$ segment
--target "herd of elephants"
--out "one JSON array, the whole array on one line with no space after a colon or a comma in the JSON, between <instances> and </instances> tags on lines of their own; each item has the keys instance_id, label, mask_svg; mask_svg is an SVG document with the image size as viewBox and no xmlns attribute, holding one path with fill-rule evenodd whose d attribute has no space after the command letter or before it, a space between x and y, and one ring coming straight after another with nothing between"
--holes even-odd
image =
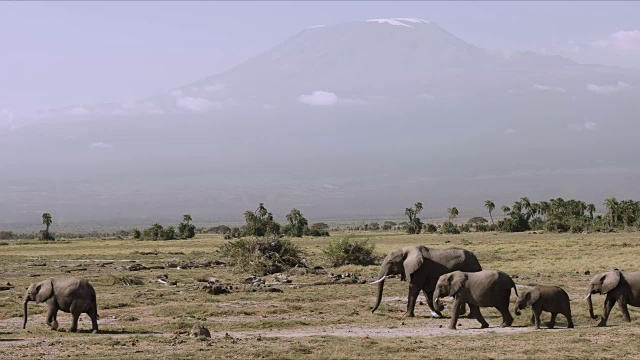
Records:
<instances>
[{"instance_id":1,"label":"herd of elephants","mask_svg":"<svg viewBox=\"0 0 640 360\"><path fill-rule=\"evenodd\" d=\"M377 300L372 312L378 308L381 302L385 279L390 276L398 275L409 283L409 291L406 316L413 317L415 305L420 291L424 291L433 316L440 317L444 306L440 298L451 296L455 299L453 304L450 329L456 328L458 318L466 313L466 307L469 306L469 316L478 320L484 329L489 326L480 311L480 307L492 307L500 311L503 321L501 327L511 326L513 319L509 309L511 291L512 287L517 297L514 312L519 315L520 311L528 307L532 308L531 322L540 327L540 317L542 310L551 313L551 320L547 327L554 328L557 314L565 315L569 329L573 327L569 296L561 287L541 285L530 287L518 294L515 283L509 275L499 270L483 270L475 254L467 250L453 247L444 249L429 248L424 246L409 246L390 252L384 259L377 280L370 284L378 284ZM48 310L46 322L54 331L59 327L56 318L58 310L72 314L71 332L77 331L78 317L85 312L91 319L93 333L98 332L96 291L87 280L78 278L50 278L40 282L31 284L24 299L24 329L27 322L27 305L29 301L47 304ZM614 270L595 275L588 286L586 298L591 318L595 319L591 298L591 294L606 294L603 312L598 326L605 326L611 310L617 301L625 321L631 322L627 305L640 306L640 272Z\"/></svg>"}]
</instances>

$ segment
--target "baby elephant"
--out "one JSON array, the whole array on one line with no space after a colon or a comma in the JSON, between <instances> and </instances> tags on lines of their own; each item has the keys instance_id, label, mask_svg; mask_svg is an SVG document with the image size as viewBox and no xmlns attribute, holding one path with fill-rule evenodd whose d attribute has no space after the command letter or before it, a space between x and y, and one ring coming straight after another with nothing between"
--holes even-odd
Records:
<instances>
[{"instance_id":1,"label":"baby elephant","mask_svg":"<svg viewBox=\"0 0 640 360\"><path fill-rule=\"evenodd\" d=\"M59 326L56 318L58 310L72 314L73 322L70 331L76 333L79 316L83 313L88 314L92 322L92 329L93 333L98 333L96 294L94 289L90 283L85 279L73 278L51 278L41 282L31 284L28 289L23 303L24 309L24 319L23 328L26 328L27 318L27 305L29 301L34 301L38 303L46 302L48 308L47 319L47 323L54 331Z\"/></svg>"},{"instance_id":2,"label":"baby elephant","mask_svg":"<svg viewBox=\"0 0 640 360\"><path fill-rule=\"evenodd\" d=\"M515 306L515 311L516 315L520 315L520 311L530 306L532 307L532 316L531 321L539 330L541 322L540 317L542 311L551 312L551 319L547 328L554 328L557 314L559 313L565 316L568 323L567 328L574 328L572 320L569 296L562 288L555 286L535 286L520 293Z\"/></svg>"}]
</instances>

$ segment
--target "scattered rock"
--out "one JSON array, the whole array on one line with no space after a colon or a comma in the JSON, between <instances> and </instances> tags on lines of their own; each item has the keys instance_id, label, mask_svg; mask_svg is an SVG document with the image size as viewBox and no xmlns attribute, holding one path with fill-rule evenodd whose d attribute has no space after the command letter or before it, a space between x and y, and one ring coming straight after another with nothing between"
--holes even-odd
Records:
<instances>
[{"instance_id":1,"label":"scattered rock","mask_svg":"<svg viewBox=\"0 0 640 360\"><path fill-rule=\"evenodd\" d=\"M213 285L215 286L210 286L207 290L208 293L212 295L226 294L231 292L232 290L231 286L225 285Z\"/></svg>"},{"instance_id":2,"label":"scattered rock","mask_svg":"<svg viewBox=\"0 0 640 360\"><path fill-rule=\"evenodd\" d=\"M542 275L539 273L540 272L536 273L536 277L540 277Z\"/></svg>"},{"instance_id":3,"label":"scattered rock","mask_svg":"<svg viewBox=\"0 0 640 360\"><path fill-rule=\"evenodd\" d=\"M39 267L48 265L44 262L41 263L33 263L28 265L30 266Z\"/></svg>"},{"instance_id":4,"label":"scattered rock","mask_svg":"<svg viewBox=\"0 0 640 360\"><path fill-rule=\"evenodd\" d=\"M137 264L133 264L126 267L127 270L132 271L148 270L148 268L140 264L136 263Z\"/></svg>"},{"instance_id":5,"label":"scattered rock","mask_svg":"<svg viewBox=\"0 0 640 360\"><path fill-rule=\"evenodd\" d=\"M195 324L192 328L190 332L190 336L198 338L202 337L207 338L211 338L211 336L210 332L205 326L200 324Z\"/></svg>"},{"instance_id":6,"label":"scattered rock","mask_svg":"<svg viewBox=\"0 0 640 360\"><path fill-rule=\"evenodd\" d=\"M510 276L514 279L520 278L519 277L519 275L515 274Z\"/></svg>"},{"instance_id":7,"label":"scattered rock","mask_svg":"<svg viewBox=\"0 0 640 360\"><path fill-rule=\"evenodd\" d=\"M584 275L590 275L591 274L589 270L586 270L584 273Z\"/></svg>"}]
</instances>

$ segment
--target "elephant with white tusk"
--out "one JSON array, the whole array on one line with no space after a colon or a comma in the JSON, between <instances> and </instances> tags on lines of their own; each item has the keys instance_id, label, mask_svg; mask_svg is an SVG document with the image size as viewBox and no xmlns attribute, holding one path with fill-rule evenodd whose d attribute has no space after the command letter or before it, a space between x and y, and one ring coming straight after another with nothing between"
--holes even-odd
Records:
<instances>
[{"instance_id":1,"label":"elephant with white tusk","mask_svg":"<svg viewBox=\"0 0 640 360\"><path fill-rule=\"evenodd\" d=\"M72 314L73 323L69 331L76 332L79 316L83 313L88 314L92 322L92 333L98 333L96 293L94 289L90 283L85 279L73 278L51 278L41 282L31 284L28 289L23 303L24 311L24 318L23 329L26 328L27 318L27 305L29 301L34 301L38 303L46 302L48 308L47 319L47 324L51 326L52 330L58 330L57 314L58 310Z\"/></svg>"},{"instance_id":2,"label":"elephant with white tusk","mask_svg":"<svg viewBox=\"0 0 640 360\"><path fill-rule=\"evenodd\" d=\"M483 270L475 254L467 250L453 247L444 249L435 249L422 246L409 246L391 252L385 257L378 275L378 279L370 284L378 284L377 300L372 312L376 311L381 302L386 276L400 274L401 280L409 282L409 290L406 317L414 317L415 304L420 291L424 291L429 306L434 317L441 317L442 313L433 306L433 293L438 279L441 275L457 270L471 272ZM464 308L460 311L464 313Z\"/></svg>"},{"instance_id":3,"label":"elephant with white tusk","mask_svg":"<svg viewBox=\"0 0 640 360\"><path fill-rule=\"evenodd\" d=\"M624 321L629 322L631 321L627 305L640 307L640 272L630 272L614 269L614 270L595 275L590 283L588 293L585 299L588 305L590 315L592 319L598 319L593 310L593 305L591 299L591 294L606 294L603 313L598 326L606 326L608 318L613 307L616 302L623 315Z\"/></svg>"}]
</instances>

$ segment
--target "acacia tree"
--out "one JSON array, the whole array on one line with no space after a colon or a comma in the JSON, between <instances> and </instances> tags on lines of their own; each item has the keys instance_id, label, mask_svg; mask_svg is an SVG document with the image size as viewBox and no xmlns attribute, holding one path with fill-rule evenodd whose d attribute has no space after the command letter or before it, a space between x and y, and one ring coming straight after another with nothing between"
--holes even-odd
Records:
<instances>
[{"instance_id":1,"label":"acacia tree","mask_svg":"<svg viewBox=\"0 0 640 360\"><path fill-rule=\"evenodd\" d=\"M492 224L494 223L492 216L492 212L495 208L496 207L493 201L489 200L486 200L484 204L485 208L487 208L487 209L489 213Z\"/></svg>"},{"instance_id":2,"label":"acacia tree","mask_svg":"<svg viewBox=\"0 0 640 360\"><path fill-rule=\"evenodd\" d=\"M423 206L421 202L417 202L414 206L416 208L410 207L405 209L405 214L409 219L407 227L407 233L412 234L420 234L422 227L422 221L416 216L423 210Z\"/></svg>"},{"instance_id":3,"label":"acacia tree","mask_svg":"<svg viewBox=\"0 0 640 360\"><path fill-rule=\"evenodd\" d=\"M247 210L244 214L246 225L245 235L261 237L267 234L279 234L280 230L280 225L274 221L272 213L268 212L263 203L260 203L258 208L254 211Z\"/></svg>"},{"instance_id":4,"label":"acacia tree","mask_svg":"<svg viewBox=\"0 0 640 360\"><path fill-rule=\"evenodd\" d=\"M605 199L604 205L608 212L608 216L610 220L612 225L615 225L617 222L617 216L619 203L615 197Z\"/></svg>"},{"instance_id":5,"label":"acacia tree","mask_svg":"<svg viewBox=\"0 0 640 360\"><path fill-rule=\"evenodd\" d=\"M594 216L593 215L596 210L596 208L594 204L593 203L589 203L587 206L587 210L589 214L590 219L593 220Z\"/></svg>"},{"instance_id":6,"label":"acacia tree","mask_svg":"<svg viewBox=\"0 0 640 360\"><path fill-rule=\"evenodd\" d=\"M451 207L453 208L448 208L447 211L449 215L449 222L452 222L459 214L459 212L457 208L455 207Z\"/></svg>"},{"instance_id":7,"label":"acacia tree","mask_svg":"<svg viewBox=\"0 0 640 360\"><path fill-rule=\"evenodd\" d=\"M508 216L507 215L511 210L508 206L504 205L502 206L501 207L501 211L504 213L504 217Z\"/></svg>"},{"instance_id":8,"label":"acacia tree","mask_svg":"<svg viewBox=\"0 0 640 360\"><path fill-rule=\"evenodd\" d=\"M293 208L290 213L286 215L286 218L289 223L288 226L288 235L298 237L302 237L305 231L308 226L308 221L300 211L300 210Z\"/></svg>"}]
</instances>

